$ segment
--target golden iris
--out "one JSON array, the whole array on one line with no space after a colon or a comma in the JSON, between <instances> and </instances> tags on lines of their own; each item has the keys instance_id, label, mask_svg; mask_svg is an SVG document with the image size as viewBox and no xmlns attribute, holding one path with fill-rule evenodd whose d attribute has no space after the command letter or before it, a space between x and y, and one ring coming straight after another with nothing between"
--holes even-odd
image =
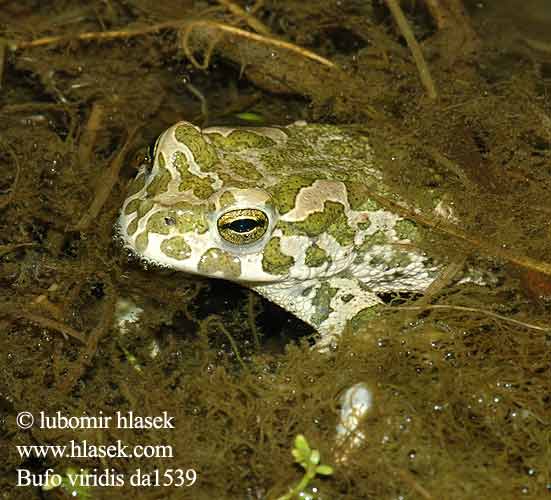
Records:
<instances>
[{"instance_id":1,"label":"golden iris","mask_svg":"<svg viewBox=\"0 0 551 500\"><path fill-rule=\"evenodd\" d=\"M225 240L236 245L244 245L256 242L264 235L268 227L269 223L267 215L263 211L256 209L236 209L225 213L218 219L217 224L219 234Z\"/></svg>"}]
</instances>

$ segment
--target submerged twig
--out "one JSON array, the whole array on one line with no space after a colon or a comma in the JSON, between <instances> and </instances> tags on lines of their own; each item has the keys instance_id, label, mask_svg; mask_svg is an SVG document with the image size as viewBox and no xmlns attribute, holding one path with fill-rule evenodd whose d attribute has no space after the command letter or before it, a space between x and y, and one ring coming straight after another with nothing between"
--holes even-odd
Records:
<instances>
[{"instance_id":1,"label":"submerged twig","mask_svg":"<svg viewBox=\"0 0 551 500\"><path fill-rule=\"evenodd\" d=\"M304 57L315 61L325 66L332 68L337 68L337 65L329 60L313 52L296 45L271 36L267 36L261 35L247 31L222 23L205 20L197 20L189 23L182 27L182 40L181 44L185 54L198 67L204 69L208 64L208 58L206 55L203 64L197 62L190 49L188 41L193 29L199 27L203 26L258 42L262 44L269 45L296 53Z\"/></svg>"},{"instance_id":2,"label":"submerged twig","mask_svg":"<svg viewBox=\"0 0 551 500\"><path fill-rule=\"evenodd\" d=\"M137 126L130 131L126 140L120 151L116 154L107 170L105 170L98 180L94 198L86 213L81 218L75 227L75 230L80 231L86 230L92 221L96 218L107 200L112 189L118 179L119 173L129 148L138 129Z\"/></svg>"},{"instance_id":3,"label":"submerged twig","mask_svg":"<svg viewBox=\"0 0 551 500\"><path fill-rule=\"evenodd\" d=\"M427 303L437 294L449 285L456 276L464 267L466 260L466 256L461 256L448 264L436 278L426 289L422 298L418 300L418 305Z\"/></svg>"},{"instance_id":4,"label":"submerged twig","mask_svg":"<svg viewBox=\"0 0 551 500\"><path fill-rule=\"evenodd\" d=\"M9 156L11 156L15 165L15 177L13 181L8 194L0 198L0 209L6 207L13 199L15 195L16 189L20 178L21 170L20 164L16 153L12 146L5 142L0 140L0 146L4 146Z\"/></svg>"},{"instance_id":5,"label":"submerged twig","mask_svg":"<svg viewBox=\"0 0 551 500\"><path fill-rule=\"evenodd\" d=\"M438 30L447 29L454 24L452 20L453 14L461 13L461 7L460 9L461 0L455 0L444 2L444 6L439 0L424 0L424 1Z\"/></svg>"},{"instance_id":6,"label":"submerged twig","mask_svg":"<svg viewBox=\"0 0 551 500\"><path fill-rule=\"evenodd\" d=\"M202 123L203 128L208 124L209 116L209 111L208 102L206 98L202 92L198 88L188 81L184 81L183 83L187 90L199 100L200 104Z\"/></svg>"},{"instance_id":7,"label":"submerged twig","mask_svg":"<svg viewBox=\"0 0 551 500\"><path fill-rule=\"evenodd\" d=\"M6 50L8 45L6 40L4 38L0 38L0 88L2 88L3 73L4 71L5 58Z\"/></svg>"},{"instance_id":8,"label":"submerged twig","mask_svg":"<svg viewBox=\"0 0 551 500\"><path fill-rule=\"evenodd\" d=\"M82 349L78 360L66 376L64 376L59 382L57 388L62 393L69 393L77 382L82 376L94 356L97 342L94 342L94 348L93 350L88 347L84 349ZM99 340L107 330L107 326L103 326L100 328L96 328L90 335Z\"/></svg>"},{"instance_id":9,"label":"submerged twig","mask_svg":"<svg viewBox=\"0 0 551 500\"><path fill-rule=\"evenodd\" d=\"M35 102L27 102L29 103L12 104L8 104L0 108L0 113L5 114L32 112L52 111L65 112L69 112L71 108L77 108L77 103L57 103Z\"/></svg>"},{"instance_id":10,"label":"submerged twig","mask_svg":"<svg viewBox=\"0 0 551 500\"><path fill-rule=\"evenodd\" d=\"M97 102L94 103L84 130L80 138L78 151L80 164L85 170L89 166L94 144L95 144L97 134L101 127L101 121L103 116L104 110L103 106Z\"/></svg>"},{"instance_id":11,"label":"submerged twig","mask_svg":"<svg viewBox=\"0 0 551 500\"><path fill-rule=\"evenodd\" d=\"M410 472L404 469L400 469L396 471L403 481L414 490L423 498L426 500L432 500L433 496L420 484Z\"/></svg>"},{"instance_id":12,"label":"submerged twig","mask_svg":"<svg viewBox=\"0 0 551 500\"><path fill-rule=\"evenodd\" d=\"M59 382L58 387L61 392L68 393L74 386L91 363L96 353L99 342L108 332L113 320L117 296L107 277L104 277L108 291L106 300L103 306L98 323L91 331L88 335L85 342L86 347L80 351L79 358L65 377Z\"/></svg>"},{"instance_id":13,"label":"submerged twig","mask_svg":"<svg viewBox=\"0 0 551 500\"><path fill-rule=\"evenodd\" d=\"M531 49L537 50L542 52L551 53L551 43L545 41L534 39L528 38L524 36L520 39Z\"/></svg>"},{"instance_id":14,"label":"submerged twig","mask_svg":"<svg viewBox=\"0 0 551 500\"><path fill-rule=\"evenodd\" d=\"M313 52L291 43L273 37L256 34L222 23L205 20L189 21L189 19L180 19L173 21L169 21L139 28L109 31L89 32L67 35L45 37L29 41L7 41L8 48L13 51L27 48L51 45L74 40L92 40L101 41L119 38L128 38L156 32L166 29L183 29L185 35L197 26L205 26L213 28L262 43L275 46L283 49L292 51L329 67L336 68L335 64L327 59Z\"/></svg>"},{"instance_id":15,"label":"submerged twig","mask_svg":"<svg viewBox=\"0 0 551 500\"><path fill-rule=\"evenodd\" d=\"M435 296L447 287L464 267L467 257L463 255L449 263L439 274L436 278L425 290L422 297L419 298L416 302L416 307L419 307L419 310L423 310L423 306L429 305ZM415 313L406 313L404 318L401 324L409 324L415 315Z\"/></svg>"},{"instance_id":16,"label":"submerged twig","mask_svg":"<svg viewBox=\"0 0 551 500\"><path fill-rule=\"evenodd\" d=\"M541 261L522 255L518 255L514 253L496 246L489 242L478 239L457 226L448 222L444 219L436 216L430 217L413 210L375 192L364 185L363 188L367 195L391 211L417 223L465 242L489 255L501 258L521 267L537 271L543 274L551 276L551 263Z\"/></svg>"},{"instance_id":17,"label":"submerged twig","mask_svg":"<svg viewBox=\"0 0 551 500\"><path fill-rule=\"evenodd\" d=\"M26 320L30 322L35 323L42 327L59 332L65 337L69 336L78 340L83 344L87 344L87 339L85 335L77 330L61 322L42 316L38 314L23 310L10 310L6 305L2 305L0 312L2 313L17 318Z\"/></svg>"},{"instance_id":18,"label":"submerged twig","mask_svg":"<svg viewBox=\"0 0 551 500\"><path fill-rule=\"evenodd\" d=\"M90 40L101 41L106 41L119 38L129 38L172 28L172 29L179 28L190 21L186 19L184 20L180 19L178 20L165 22L137 28L129 28L120 30L84 32L75 34L42 37L34 40L26 41L19 41L11 40L7 42L9 50L15 51L23 49L50 45L54 45L75 40L86 41Z\"/></svg>"},{"instance_id":19,"label":"submerged twig","mask_svg":"<svg viewBox=\"0 0 551 500\"><path fill-rule=\"evenodd\" d=\"M420 47L399 4L397 0L385 0L388 7L401 32L405 39L411 52L419 73L420 79L426 90L429 98L433 99L437 98L438 94L427 64L425 60Z\"/></svg>"},{"instance_id":20,"label":"submerged twig","mask_svg":"<svg viewBox=\"0 0 551 500\"><path fill-rule=\"evenodd\" d=\"M246 11L238 5L234 3L229 0L217 0L219 4L224 6L231 12L235 15L245 20L249 27L259 33L263 34L268 35L270 32L269 28L264 24Z\"/></svg>"},{"instance_id":21,"label":"submerged twig","mask_svg":"<svg viewBox=\"0 0 551 500\"><path fill-rule=\"evenodd\" d=\"M526 328L546 332L551 332L551 327L545 327L533 324L518 320L483 309L471 307L454 305L436 304L432 305L426 304L428 305L410 306L392 306L392 309L415 310L455 310L482 314L489 317L514 324Z\"/></svg>"},{"instance_id":22,"label":"submerged twig","mask_svg":"<svg viewBox=\"0 0 551 500\"><path fill-rule=\"evenodd\" d=\"M424 0L425 3L438 30L454 29L459 30L474 37L475 35L473 30L464 11L463 3L462 0Z\"/></svg>"},{"instance_id":23,"label":"submerged twig","mask_svg":"<svg viewBox=\"0 0 551 500\"><path fill-rule=\"evenodd\" d=\"M10 253L19 248L38 245L38 243L28 242L29 243L10 244L4 245L0 245L0 257L1 257Z\"/></svg>"}]
</instances>

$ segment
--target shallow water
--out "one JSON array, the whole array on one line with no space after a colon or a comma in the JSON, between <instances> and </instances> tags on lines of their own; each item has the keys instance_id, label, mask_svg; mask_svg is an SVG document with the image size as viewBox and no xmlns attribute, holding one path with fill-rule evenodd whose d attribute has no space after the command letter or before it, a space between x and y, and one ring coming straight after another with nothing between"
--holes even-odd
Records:
<instances>
[{"instance_id":1,"label":"shallow water","mask_svg":"<svg viewBox=\"0 0 551 500\"><path fill-rule=\"evenodd\" d=\"M409 14L437 86L439 100L428 99L406 45L383 7L367 2L267 2L255 15L276 34L337 62L346 73L328 70L322 80L302 53L281 53L273 46L238 45L246 60L236 63L230 50L219 52L206 71L197 70L183 54L174 28L146 33L144 28L198 14L231 24L236 18L184 2L1 2L0 25L7 40L0 98L0 367L0 495L4 498L66 498L66 490L17 485L18 469L42 475L50 468L65 478L68 467L88 469L91 477L121 474L124 485L87 489L93 498L119 498L130 493L139 498L278 498L302 477L290 454L295 436L302 432L336 473L315 481L322 498L543 498L551 492L549 432L551 410L550 297L551 232L549 214L551 130L548 74L551 12L545 2L467 2L469 19L479 37L476 51L467 57L442 50L435 27L420 1ZM420 310L390 308L360 332L345 337L335 352L323 354L310 350L310 328L243 288L143 266L128 255L113 238L113 225L144 147L179 118L209 124L240 123L237 112L252 111L270 125L300 120L359 124L372 129L393 186L402 193L419 184L445 189L462 222L455 235L432 226L426 250L451 263L461 259L492 277L488 286L447 284L424 305L415 297L388 297L390 303L424 308ZM374 390L374 409L363 422L366 443L342 465L336 464L334 446L340 396L357 382L365 382ZM173 417L174 428L127 429L113 423L101 429L21 429L15 421L20 412L54 415L59 411L68 417L126 414ZM92 444L165 445L173 457L126 458L120 457L20 457L20 445L64 445L85 440ZM136 471L182 469L186 485L197 472L193 486L157 486L140 477L141 487L130 484ZM116 321L116 303L124 296L144 311L121 334ZM128 150L117 171L117 156L129 136ZM288 72L304 63L296 83ZM110 32L113 38L100 41L96 32ZM275 54L267 68L263 49ZM280 95L282 81L294 90ZM64 34L71 40L49 39Z\"/></svg>"}]
</instances>

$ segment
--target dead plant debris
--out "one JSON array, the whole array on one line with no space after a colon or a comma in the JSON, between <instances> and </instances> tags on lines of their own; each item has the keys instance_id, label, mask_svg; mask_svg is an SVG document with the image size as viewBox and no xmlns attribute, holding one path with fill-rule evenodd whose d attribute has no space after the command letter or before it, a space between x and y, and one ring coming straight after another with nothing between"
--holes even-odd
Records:
<instances>
[{"instance_id":1,"label":"dead plant debris","mask_svg":"<svg viewBox=\"0 0 551 500\"><path fill-rule=\"evenodd\" d=\"M549 198L551 179L549 53L545 30L529 29L538 18L512 2L465 2L454 0L334 2L219 0L215 2L112 1L0 2L0 388L0 492L4 498L62 498L62 491L15 487L18 468L65 471L67 467L108 470L127 475L137 470L196 469L199 479L193 488L92 488L93 498L110 499L130 494L137 498L278 498L301 476L292 463L291 448L297 434L304 434L324 458L333 456L339 397L351 385L365 380L375 387L376 410L365 420L366 443L329 477L315 483L324 498L543 498L551 490L549 434L551 407L550 293L551 237ZM370 321L367 331L345 336L334 352L320 355L305 340L313 331L273 306L235 286L140 266L118 244L112 230L129 179L135 175L131 160L176 120L196 117L214 124L235 122L240 111L252 111L268 123L285 124L296 119L354 124L369 134L390 186L407 198L408 190L427 193L418 206L427 207L435 190L454 208L454 218L437 219L392 206L427 229L426 252L451 264L425 298L402 296L388 298L389 307ZM23 411L71 416L126 413L173 416L176 429L19 429L14 418ZM174 457L144 459L47 457L28 461L17 452L16 445L61 445L85 439L100 444L124 443L172 446ZM484 286L456 283L463 262L493 278ZM119 327L116 310L121 297L133 308L138 320ZM531 7L545 17L545 2L534 0Z\"/></svg>"}]
</instances>

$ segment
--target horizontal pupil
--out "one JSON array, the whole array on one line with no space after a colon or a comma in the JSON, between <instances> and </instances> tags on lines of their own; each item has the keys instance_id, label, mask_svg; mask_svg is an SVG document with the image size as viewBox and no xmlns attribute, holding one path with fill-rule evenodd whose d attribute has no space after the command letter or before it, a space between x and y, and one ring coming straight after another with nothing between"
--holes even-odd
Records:
<instances>
[{"instance_id":1,"label":"horizontal pupil","mask_svg":"<svg viewBox=\"0 0 551 500\"><path fill-rule=\"evenodd\" d=\"M241 219L230 222L227 227L236 232L241 233L249 232L258 226L258 221L254 219Z\"/></svg>"}]
</instances>

